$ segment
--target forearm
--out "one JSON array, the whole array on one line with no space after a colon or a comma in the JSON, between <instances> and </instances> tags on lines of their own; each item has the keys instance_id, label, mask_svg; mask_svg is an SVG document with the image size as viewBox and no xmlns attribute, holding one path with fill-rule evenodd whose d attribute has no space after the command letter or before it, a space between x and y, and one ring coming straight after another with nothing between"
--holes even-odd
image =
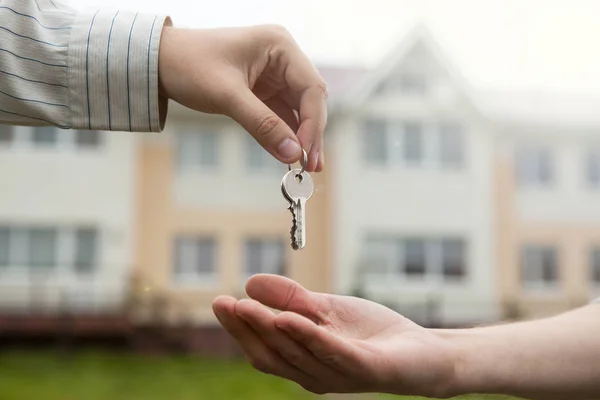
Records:
<instances>
[{"instance_id":1,"label":"forearm","mask_svg":"<svg viewBox=\"0 0 600 400\"><path fill-rule=\"evenodd\" d=\"M166 17L126 11L104 10L77 11L57 1L25 0L4 0L0 5L0 122L23 125L54 125L64 128L139 131L159 131L164 123L166 99L160 97L158 90L158 55L163 25L171 23Z\"/></svg>"},{"instance_id":2,"label":"forearm","mask_svg":"<svg viewBox=\"0 0 600 400\"><path fill-rule=\"evenodd\" d=\"M440 335L444 336L452 343L457 352L456 380L452 393L491 393L506 394L536 399L588 399L600 396L600 305L595 304L554 317L540 320L490 327L450 331L440 331Z\"/></svg>"}]
</instances>

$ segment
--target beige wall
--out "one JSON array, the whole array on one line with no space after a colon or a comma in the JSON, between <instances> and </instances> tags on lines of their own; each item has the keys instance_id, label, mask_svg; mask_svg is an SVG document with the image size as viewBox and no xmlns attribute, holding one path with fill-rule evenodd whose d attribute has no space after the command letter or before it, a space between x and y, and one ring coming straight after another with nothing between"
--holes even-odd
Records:
<instances>
[{"instance_id":1,"label":"beige wall","mask_svg":"<svg viewBox=\"0 0 600 400\"><path fill-rule=\"evenodd\" d=\"M582 305L595 295L588 282L588 258L590 246L595 244L600 245L600 226L591 224L579 223L531 221L520 220L515 210L515 195L516 191L514 166L510 158L501 154L497 160L496 171L495 199L496 203L497 272L498 292L500 300L505 306L505 312L511 303L521 311L523 317L533 317L549 315ZM560 289L555 292L535 294L525 292L521 289L520 276L520 248L525 244L553 245L557 249L560 283Z\"/></svg>"},{"instance_id":2,"label":"beige wall","mask_svg":"<svg viewBox=\"0 0 600 400\"><path fill-rule=\"evenodd\" d=\"M145 138L140 147L139 153L137 211L136 272L142 282L138 284L138 293L145 303L140 317L148 317L148 301L159 296L165 300L165 318L174 322L188 310L187 318L203 323L216 323L211 310L212 301L217 295L226 294L240 297L244 295L243 289L246 278L243 273L244 241L248 236L280 237L288 244L290 240L291 214L286 208L266 212L250 211L218 211L210 209L177 207L173 200L173 150L167 136L162 135L151 138ZM328 190L317 190L307 205L307 231L308 242L306 248L295 252L288 247L286 268L288 276L312 290L329 291L331 286L330 255L330 222ZM172 282L173 238L180 233L209 234L218 240L218 282L212 286L192 287L182 287ZM325 173L313 174L316 188L326 185L327 177Z\"/></svg>"}]
</instances>

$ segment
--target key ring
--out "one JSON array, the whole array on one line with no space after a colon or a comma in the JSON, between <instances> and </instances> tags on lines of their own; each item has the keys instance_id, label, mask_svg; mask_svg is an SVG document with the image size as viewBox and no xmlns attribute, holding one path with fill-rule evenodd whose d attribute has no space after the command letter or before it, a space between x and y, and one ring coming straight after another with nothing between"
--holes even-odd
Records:
<instances>
[{"instance_id":1,"label":"key ring","mask_svg":"<svg viewBox=\"0 0 600 400\"><path fill-rule=\"evenodd\" d=\"M306 165L308 161L308 159L307 152L303 149L302 148L303 154L303 158L300 163L301 163L301 170L298 175L302 175L306 170ZM291 171L291 165L288 164L288 170Z\"/></svg>"}]
</instances>

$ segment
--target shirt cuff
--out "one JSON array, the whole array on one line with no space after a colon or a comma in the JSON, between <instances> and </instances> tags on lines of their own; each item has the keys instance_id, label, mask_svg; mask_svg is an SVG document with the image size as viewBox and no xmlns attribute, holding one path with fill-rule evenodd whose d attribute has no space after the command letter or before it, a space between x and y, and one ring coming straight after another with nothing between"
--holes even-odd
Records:
<instances>
[{"instance_id":1,"label":"shirt cuff","mask_svg":"<svg viewBox=\"0 0 600 400\"><path fill-rule=\"evenodd\" d=\"M171 24L169 17L127 11L105 10L89 12L82 12L76 18L72 27L68 53L69 97L72 128L77 129L145 132L160 132L164 126L167 100L158 94L158 60L160 40L163 26Z\"/></svg>"}]
</instances>

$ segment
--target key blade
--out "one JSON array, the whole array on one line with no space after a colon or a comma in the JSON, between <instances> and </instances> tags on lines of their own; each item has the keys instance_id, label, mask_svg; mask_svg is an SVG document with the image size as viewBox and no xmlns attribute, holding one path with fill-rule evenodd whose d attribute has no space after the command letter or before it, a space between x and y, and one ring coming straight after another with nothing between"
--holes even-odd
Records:
<instances>
[{"instance_id":1,"label":"key blade","mask_svg":"<svg viewBox=\"0 0 600 400\"><path fill-rule=\"evenodd\" d=\"M306 229L305 231L306 224L305 217L306 203L306 199L302 198L298 198L293 204L295 208L296 220L295 241L299 250L304 248L306 244Z\"/></svg>"},{"instance_id":2,"label":"key blade","mask_svg":"<svg viewBox=\"0 0 600 400\"><path fill-rule=\"evenodd\" d=\"M298 244L296 239L297 225L296 209L293 204L293 201L288 208L292 215L292 226L290 231L291 241L291 246L293 250L298 250Z\"/></svg>"}]
</instances>

